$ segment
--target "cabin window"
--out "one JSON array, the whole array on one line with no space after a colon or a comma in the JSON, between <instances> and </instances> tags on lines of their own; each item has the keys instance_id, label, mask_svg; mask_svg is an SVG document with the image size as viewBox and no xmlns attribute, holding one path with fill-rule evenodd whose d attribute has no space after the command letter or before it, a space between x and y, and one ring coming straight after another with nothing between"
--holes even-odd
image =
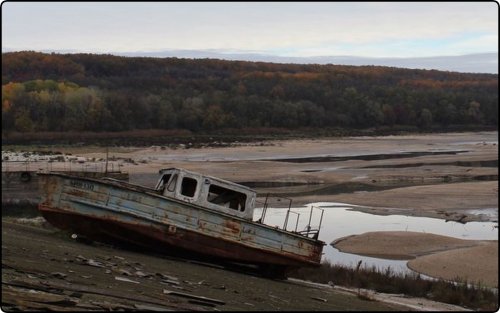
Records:
<instances>
[{"instance_id":1,"label":"cabin window","mask_svg":"<svg viewBox=\"0 0 500 313\"><path fill-rule=\"evenodd\" d=\"M169 180L172 175L173 174L165 174L161 179L161 180L157 188L157 190L163 191L165 188L165 187Z\"/></svg>"},{"instance_id":2,"label":"cabin window","mask_svg":"<svg viewBox=\"0 0 500 313\"><path fill-rule=\"evenodd\" d=\"M177 179L177 174L174 174L174 175L167 187L167 190L170 192L176 191L175 190Z\"/></svg>"},{"instance_id":3,"label":"cabin window","mask_svg":"<svg viewBox=\"0 0 500 313\"><path fill-rule=\"evenodd\" d=\"M245 209L246 198L246 194L242 193L232 190L216 185L211 184L209 188L209 191L207 200L212 203L225 207L240 211L244 211Z\"/></svg>"},{"instance_id":4,"label":"cabin window","mask_svg":"<svg viewBox=\"0 0 500 313\"><path fill-rule=\"evenodd\" d=\"M184 177L182 181L181 190L181 194L188 197L193 197L195 194L196 189L197 185L197 180L192 178L186 177Z\"/></svg>"},{"instance_id":5,"label":"cabin window","mask_svg":"<svg viewBox=\"0 0 500 313\"><path fill-rule=\"evenodd\" d=\"M172 175L173 174L165 174L163 177L163 182L164 184L168 183L168 182L170 179Z\"/></svg>"}]
</instances>

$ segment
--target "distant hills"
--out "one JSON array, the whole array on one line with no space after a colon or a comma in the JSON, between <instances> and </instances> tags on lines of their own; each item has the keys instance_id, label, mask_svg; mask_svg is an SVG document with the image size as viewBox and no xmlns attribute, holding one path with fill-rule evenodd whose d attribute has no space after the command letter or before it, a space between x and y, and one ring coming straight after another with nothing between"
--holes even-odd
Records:
<instances>
[{"instance_id":1,"label":"distant hills","mask_svg":"<svg viewBox=\"0 0 500 313\"><path fill-rule=\"evenodd\" d=\"M110 53L115 55L128 56L167 57L190 58L197 59L206 58L260 62L286 63L303 64L327 64L360 66L367 65L384 66L414 69L433 69L437 70L470 73L498 73L498 53L482 53L453 56L436 56L432 57L392 58L359 57L353 56L326 56L304 57L292 57L278 56L254 53L227 52L212 50L167 50L156 52L138 52Z\"/></svg>"},{"instance_id":2,"label":"distant hills","mask_svg":"<svg viewBox=\"0 0 500 313\"><path fill-rule=\"evenodd\" d=\"M94 52L100 54L104 53L118 56L137 57L171 57L197 59L215 59L245 61L260 62L267 62L289 64L323 64L346 65L360 66L369 65L395 67L399 68L436 70L469 73L485 73L498 74L498 52L469 54L454 56L410 57L369 57L347 56L325 56L303 57L293 57L238 51L210 50L163 50L161 51L112 52ZM85 53L85 52L70 50L49 50L47 49L40 52L49 53L53 52L62 54L71 53ZM3 46L2 53L16 51Z\"/></svg>"}]
</instances>

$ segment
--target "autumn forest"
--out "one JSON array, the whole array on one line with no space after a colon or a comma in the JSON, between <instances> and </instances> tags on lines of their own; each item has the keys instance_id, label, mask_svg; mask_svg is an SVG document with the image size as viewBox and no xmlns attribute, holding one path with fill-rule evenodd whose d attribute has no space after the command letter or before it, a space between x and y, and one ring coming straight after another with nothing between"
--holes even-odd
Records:
<instances>
[{"instance_id":1,"label":"autumn forest","mask_svg":"<svg viewBox=\"0 0 500 313\"><path fill-rule=\"evenodd\" d=\"M279 128L289 129L308 128L342 128L357 129L410 126L417 130L436 129L452 126L490 126L496 129L498 125L498 74L477 74L371 66L314 65L281 64L203 59L152 58L88 54L53 54L26 51L2 53L2 132L58 132L77 131L108 132L153 129L187 130L196 134L226 129Z\"/></svg>"}]
</instances>

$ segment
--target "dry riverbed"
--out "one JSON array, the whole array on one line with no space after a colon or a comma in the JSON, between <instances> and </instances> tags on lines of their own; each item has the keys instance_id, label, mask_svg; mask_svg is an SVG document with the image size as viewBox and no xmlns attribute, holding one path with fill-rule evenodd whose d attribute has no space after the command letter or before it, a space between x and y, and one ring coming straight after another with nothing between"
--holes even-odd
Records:
<instances>
[{"instance_id":1,"label":"dry riverbed","mask_svg":"<svg viewBox=\"0 0 500 313\"><path fill-rule=\"evenodd\" d=\"M372 137L325 138L302 140L281 140L258 143L234 144L223 148L153 147L113 147L109 153L115 167L130 173L130 182L151 186L156 183L158 170L162 168L181 167L245 184L254 188L263 196L267 193L292 198L296 206L313 202L341 202L362 206L357 209L374 214L388 215L395 214L438 218L463 223L474 221L498 221L498 132L476 132ZM416 257L408 263L412 269L432 276L453 279L464 274L467 279L486 281L486 276L498 277L498 242L475 244L470 247L461 242L448 244L448 240L434 239L422 233L400 235L377 233L356 238L339 242L344 250L362 254L383 254L387 257L401 253ZM82 147L57 149L90 159L106 157L104 149ZM382 251L380 246L374 245L370 236L377 236L379 245L390 242L391 251ZM68 162L50 163L50 169L67 169ZM494 270L478 277L472 275L479 267ZM409 247L410 242L418 242L418 250L402 252ZM465 273L465 264L475 266ZM34 169L46 166L42 164L33 164ZM471 262L471 257L486 263ZM498 281L487 281L497 287Z\"/></svg>"}]
</instances>

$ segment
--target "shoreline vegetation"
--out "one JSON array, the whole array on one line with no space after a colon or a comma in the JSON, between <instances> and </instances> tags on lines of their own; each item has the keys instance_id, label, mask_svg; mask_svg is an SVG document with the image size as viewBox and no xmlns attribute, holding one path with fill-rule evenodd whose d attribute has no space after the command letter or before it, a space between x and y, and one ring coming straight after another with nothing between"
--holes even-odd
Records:
<instances>
[{"instance_id":1,"label":"shoreline vegetation","mask_svg":"<svg viewBox=\"0 0 500 313\"><path fill-rule=\"evenodd\" d=\"M207 146L214 147L225 147L237 143L257 143L261 141L274 140L306 139L335 138L362 136L417 135L456 132L499 131L497 126L472 125L467 127L457 126L437 127L424 130L413 127L404 126L384 127L362 129L328 128L317 129L311 128L294 129L278 128L257 128L227 129L209 132L195 132L185 129L166 130L162 129L148 129L111 132L99 132L87 131L77 132L73 131L61 132L32 132L2 131L2 146L7 145L91 145L104 146L108 145L115 146L133 146L137 147L155 145L170 146L174 147L181 144L188 145L187 148L194 148Z\"/></svg>"},{"instance_id":2,"label":"shoreline vegetation","mask_svg":"<svg viewBox=\"0 0 500 313\"><path fill-rule=\"evenodd\" d=\"M397 273L390 268L384 270L380 270L374 267L363 267L361 261L356 268L355 268L323 262L319 268L302 268L290 274L290 277L323 284L336 285L352 288L368 289L383 293L396 294L402 294L412 297L425 298L435 301L456 305L474 310L494 311L498 310L498 289L493 289L480 285L474 285L467 281L459 278L452 282L441 279L423 279L421 275L416 273L404 274ZM361 298L365 296L360 292L357 296Z\"/></svg>"}]
</instances>

